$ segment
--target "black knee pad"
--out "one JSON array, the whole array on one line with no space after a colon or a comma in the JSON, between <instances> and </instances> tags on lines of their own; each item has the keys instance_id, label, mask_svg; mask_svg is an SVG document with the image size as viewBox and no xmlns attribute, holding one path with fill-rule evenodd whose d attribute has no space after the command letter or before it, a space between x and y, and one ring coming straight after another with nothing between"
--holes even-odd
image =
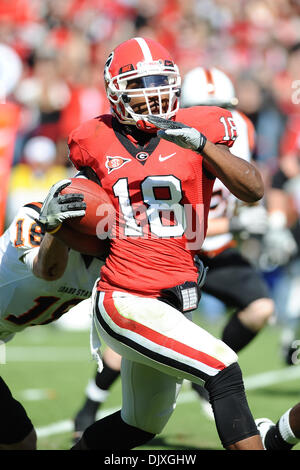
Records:
<instances>
[{"instance_id":1,"label":"black knee pad","mask_svg":"<svg viewBox=\"0 0 300 470\"><path fill-rule=\"evenodd\" d=\"M247 438L259 434L253 417L249 408L245 392L241 370L238 363L234 363L206 381L205 386L209 393L211 403L214 413L217 430L223 446L226 448L230 445Z\"/></svg>"},{"instance_id":2,"label":"black knee pad","mask_svg":"<svg viewBox=\"0 0 300 470\"><path fill-rule=\"evenodd\" d=\"M15 399L13 397L8 387L2 378L0 376L0 444L4 444L9 445L18 443L25 439L33 429L33 426L23 406Z\"/></svg>"},{"instance_id":3,"label":"black knee pad","mask_svg":"<svg viewBox=\"0 0 300 470\"><path fill-rule=\"evenodd\" d=\"M127 424L122 420L120 411L115 413L97 421L85 430L83 434L83 440L89 450L129 450L142 445L152 439L155 435Z\"/></svg>"}]
</instances>

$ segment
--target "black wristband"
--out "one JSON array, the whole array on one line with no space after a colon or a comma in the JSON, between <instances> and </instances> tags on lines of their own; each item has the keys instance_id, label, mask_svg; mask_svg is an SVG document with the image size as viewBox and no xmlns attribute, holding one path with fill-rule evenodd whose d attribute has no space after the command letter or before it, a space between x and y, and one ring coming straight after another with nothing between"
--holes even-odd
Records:
<instances>
[{"instance_id":1,"label":"black wristband","mask_svg":"<svg viewBox=\"0 0 300 470\"><path fill-rule=\"evenodd\" d=\"M201 153L207 141L207 139L201 132L200 134L200 144L197 150L198 153Z\"/></svg>"}]
</instances>

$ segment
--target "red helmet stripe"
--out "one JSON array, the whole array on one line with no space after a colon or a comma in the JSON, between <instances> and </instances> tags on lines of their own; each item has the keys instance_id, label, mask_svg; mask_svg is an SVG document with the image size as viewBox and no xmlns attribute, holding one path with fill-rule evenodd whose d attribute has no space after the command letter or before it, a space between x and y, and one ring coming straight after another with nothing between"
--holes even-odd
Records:
<instances>
[{"instance_id":1,"label":"red helmet stripe","mask_svg":"<svg viewBox=\"0 0 300 470\"><path fill-rule=\"evenodd\" d=\"M204 69L204 71L207 83L207 90L209 95L213 95L215 92L215 87L211 70L207 69Z\"/></svg>"}]
</instances>

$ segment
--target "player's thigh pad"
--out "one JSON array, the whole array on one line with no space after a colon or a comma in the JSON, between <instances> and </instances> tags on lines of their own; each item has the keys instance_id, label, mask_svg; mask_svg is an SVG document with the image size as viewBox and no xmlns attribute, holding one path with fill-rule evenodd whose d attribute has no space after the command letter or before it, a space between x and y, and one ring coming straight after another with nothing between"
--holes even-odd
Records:
<instances>
[{"instance_id":1,"label":"player's thigh pad","mask_svg":"<svg viewBox=\"0 0 300 470\"><path fill-rule=\"evenodd\" d=\"M141 297L121 292L105 293L100 291L95 298L95 324L100 334L110 347L127 359L155 368L160 371L179 378L193 381L202 385L207 379L237 360L236 354L224 343L194 323L179 311L158 299Z\"/></svg>"},{"instance_id":2,"label":"player's thigh pad","mask_svg":"<svg viewBox=\"0 0 300 470\"><path fill-rule=\"evenodd\" d=\"M174 377L161 372L151 367L123 358L121 367L122 385L122 393L123 395L121 417L126 423L153 434L160 433L168 421L176 405L176 400L183 381Z\"/></svg>"},{"instance_id":3,"label":"player's thigh pad","mask_svg":"<svg viewBox=\"0 0 300 470\"><path fill-rule=\"evenodd\" d=\"M0 376L0 444L4 444L9 445L18 443L25 439L33 429L33 425L28 417L26 412L21 403L14 399L8 387Z\"/></svg>"}]
</instances>

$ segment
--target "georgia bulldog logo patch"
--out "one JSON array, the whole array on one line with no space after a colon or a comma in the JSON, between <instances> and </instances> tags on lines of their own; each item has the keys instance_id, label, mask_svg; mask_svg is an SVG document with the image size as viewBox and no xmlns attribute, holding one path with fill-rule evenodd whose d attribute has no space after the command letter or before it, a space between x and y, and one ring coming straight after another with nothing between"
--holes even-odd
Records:
<instances>
[{"instance_id":1,"label":"georgia bulldog logo patch","mask_svg":"<svg viewBox=\"0 0 300 470\"><path fill-rule=\"evenodd\" d=\"M118 156L106 156L106 161L105 166L108 170L108 174L112 173L111 172L120 168L125 164L131 161L131 159L126 158Z\"/></svg>"},{"instance_id":2,"label":"georgia bulldog logo patch","mask_svg":"<svg viewBox=\"0 0 300 470\"><path fill-rule=\"evenodd\" d=\"M135 157L138 161L142 162L146 161L146 160L149 156L150 155L146 152L141 152L137 153Z\"/></svg>"}]
</instances>

